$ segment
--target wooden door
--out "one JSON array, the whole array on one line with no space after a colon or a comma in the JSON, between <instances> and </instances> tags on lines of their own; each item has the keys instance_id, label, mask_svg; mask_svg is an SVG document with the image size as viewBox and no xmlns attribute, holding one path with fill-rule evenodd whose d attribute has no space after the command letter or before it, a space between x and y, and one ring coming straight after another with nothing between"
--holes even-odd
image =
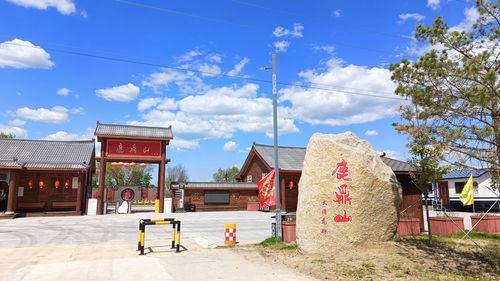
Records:
<instances>
[{"instance_id":1,"label":"wooden door","mask_svg":"<svg viewBox=\"0 0 500 281\"><path fill-rule=\"evenodd\" d=\"M448 182L446 181L442 181L438 183L439 191L439 197L442 204L449 204L450 202L449 193Z\"/></svg>"}]
</instances>

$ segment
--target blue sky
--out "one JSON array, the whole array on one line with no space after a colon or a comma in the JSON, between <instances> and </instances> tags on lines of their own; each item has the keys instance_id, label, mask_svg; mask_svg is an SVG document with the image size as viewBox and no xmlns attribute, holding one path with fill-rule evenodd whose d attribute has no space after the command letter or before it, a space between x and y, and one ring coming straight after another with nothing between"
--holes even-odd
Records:
<instances>
[{"instance_id":1,"label":"blue sky","mask_svg":"<svg viewBox=\"0 0 500 281\"><path fill-rule=\"evenodd\" d=\"M390 80L388 65L404 58L414 59L431 47L414 41L411 35L419 23L430 25L439 14L453 27L468 30L477 15L472 2L435 0L421 1L276 1L236 0L202 1L187 0L0 0L0 131L16 134L18 138L69 140L92 138L96 122L160 126L171 126L175 137L167 151L172 165L181 164L187 168L191 180L206 181L220 167L241 166L253 142L272 145L272 118L271 73L258 68L271 65L271 52L277 52L280 146L305 146L313 132L340 133L348 130L369 141L377 151L385 151L391 156L404 160L408 157L405 148L406 138L395 131L391 124L398 121L397 107L405 101L392 94L395 87Z\"/></svg>"}]
</instances>

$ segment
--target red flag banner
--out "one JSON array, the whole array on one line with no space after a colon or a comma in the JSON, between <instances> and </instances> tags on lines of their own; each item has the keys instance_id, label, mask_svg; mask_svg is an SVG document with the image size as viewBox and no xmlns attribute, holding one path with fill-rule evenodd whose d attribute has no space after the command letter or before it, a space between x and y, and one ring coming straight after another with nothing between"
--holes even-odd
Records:
<instances>
[{"instance_id":1,"label":"red flag banner","mask_svg":"<svg viewBox=\"0 0 500 281\"><path fill-rule=\"evenodd\" d=\"M261 208L265 208L270 206L274 206L276 205L275 182L275 171L274 169L270 172L263 178L258 182L259 193L258 195L259 203Z\"/></svg>"}]
</instances>

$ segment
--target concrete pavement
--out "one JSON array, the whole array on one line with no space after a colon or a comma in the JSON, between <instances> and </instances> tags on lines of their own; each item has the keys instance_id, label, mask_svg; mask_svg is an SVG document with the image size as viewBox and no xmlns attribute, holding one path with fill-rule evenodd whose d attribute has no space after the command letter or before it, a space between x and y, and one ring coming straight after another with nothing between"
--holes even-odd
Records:
<instances>
[{"instance_id":1,"label":"concrete pavement","mask_svg":"<svg viewBox=\"0 0 500 281\"><path fill-rule=\"evenodd\" d=\"M241 244L258 243L271 235L271 213L251 212L209 212L162 215L148 213L125 215L89 216L77 217L39 217L0 221L0 281L87 280L149 280L270 280L316 280L285 267L267 264L258 253L251 251L236 251L232 249L217 247L223 245L224 223L237 223L237 237ZM148 226L146 233L146 255L140 257L136 251L138 219L143 218L159 218L161 217L174 217L182 221L181 243L185 249L179 253L175 253L170 247L170 228L164 225Z\"/></svg>"},{"instance_id":2,"label":"concrete pavement","mask_svg":"<svg viewBox=\"0 0 500 281\"><path fill-rule=\"evenodd\" d=\"M137 239L138 221L142 218L157 218L172 217L182 221L182 238L202 238L211 242L216 245L223 245L224 233L224 223L237 223L237 240L243 244L257 243L271 236L272 213L237 211L234 212L206 212L171 214L139 213L124 215L118 215L59 217L31 217L0 221L0 247L20 247L40 245L87 244L115 241L128 241ZM146 239L160 240L166 237L170 239L171 231L167 226L147 226Z\"/></svg>"}]
</instances>

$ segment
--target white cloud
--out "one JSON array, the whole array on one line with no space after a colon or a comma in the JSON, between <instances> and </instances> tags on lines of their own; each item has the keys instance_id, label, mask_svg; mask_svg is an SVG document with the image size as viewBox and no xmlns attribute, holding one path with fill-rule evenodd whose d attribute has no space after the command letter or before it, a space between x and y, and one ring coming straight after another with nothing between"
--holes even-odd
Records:
<instances>
[{"instance_id":1,"label":"white cloud","mask_svg":"<svg viewBox=\"0 0 500 281\"><path fill-rule=\"evenodd\" d=\"M64 131L58 131L52 134L50 134L40 139L45 140L66 141L67 141L90 140L94 138L94 134L95 128L87 128L85 132L86 133L71 133ZM95 145L96 149L95 147L96 156L100 156L100 144L96 139Z\"/></svg>"},{"instance_id":2,"label":"white cloud","mask_svg":"<svg viewBox=\"0 0 500 281\"><path fill-rule=\"evenodd\" d=\"M237 75L241 72L244 67L250 60L246 57L244 57L241 61L236 64L232 70L227 73L228 75L233 76Z\"/></svg>"},{"instance_id":3,"label":"white cloud","mask_svg":"<svg viewBox=\"0 0 500 281\"><path fill-rule=\"evenodd\" d=\"M198 70L203 73L200 74L205 77L212 77L218 75L222 73L221 69L218 65L202 64L198 67Z\"/></svg>"},{"instance_id":4,"label":"white cloud","mask_svg":"<svg viewBox=\"0 0 500 281\"><path fill-rule=\"evenodd\" d=\"M97 96L110 101L114 101L125 102L133 100L139 96L140 92L140 88L131 83L127 83L129 84L113 87L111 88L99 89L95 91Z\"/></svg>"},{"instance_id":5,"label":"white cloud","mask_svg":"<svg viewBox=\"0 0 500 281\"><path fill-rule=\"evenodd\" d=\"M288 47L289 47L290 43L288 41L284 41L285 40L281 41L275 41L273 44L273 45L275 48L276 52L286 52Z\"/></svg>"},{"instance_id":6,"label":"white cloud","mask_svg":"<svg viewBox=\"0 0 500 281\"><path fill-rule=\"evenodd\" d=\"M0 43L0 68L10 67L15 68L39 68L46 69L51 68L54 64L50 59L50 55L45 50L38 46L33 45L30 41L24 41L16 38L12 40Z\"/></svg>"},{"instance_id":7,"label":"white cloud","mask_svg":"<svg viewBox=\"0 0 500 281\"><path fill-rule=\"evenodd\" d=\"M440 0L428 0L427 3L427 7L429 7L434 10L437 10L439 8L440 4Z\"/></svg>"},{"instance_id":8,"label":"white cloud","mask_svg":"<svg viewBox=\"0 0 500 281\"><path fill-rule=\"evenodd\" d=\"M410 56L419 57L426 53L430 52L432 50L442 51L444 48L441 44L431 45L425 41L425 43L417 41L414 37L411 37L411 40L408 46L405 47L405 53ZM471 31L475 22L476 22L480 15L478 11L475 7L471 7L464 10L464 14L465 18L456 26L451 26L449 29L450 32L457 31ZM460 55L456 52L452 51L447 54L451 57L455 56L460 58ZM475 51L478 52L483 49L479 48L475 48ZM479 43L478 41L474 44Z\"/></svg>"},{"instance_id":9,"label":"white cloud","mask_svg":"<svg viewBox=\"0 0 500 281\"><path fill-rule=\"evenodd\" d=\"M169 84L173 82L180 82L185 80L189 78L189 75L177 70L167 69L162 70L164 71L152 73L147 80L143 81L142 85L145 86L151 87L153 88L161 86L167 86L167 88Z\"/></svg>"},{"instance_id":10,"label":"white cloud","mask_svg":"<svg viewBox=\"0 0 500 281\"><path fill-rule=\"evenodd\" d=\"M162 110L175 110L177 107L177 103L175 99L171 98L163 98L165 99L161 100L157 106L157 109Z\"/></svg>"},{"instance_id":11,"label":"white cloud","mask_svg":"<svg viewBox=\"0 0 500 281\"><path fill-rule=\"evenodd\" d=\"M15 4L28 8L33 8L42 10L46 10L50 7L56 8L61 14L68 15L73 13L76 11L76 7L72 0L6 0Z\"/></svg>"},{"instance_id":12,"label":"white cloud","mask_svg":"<svg viewBox=\"0 0 500 281\"><path fill-rule=\"evenodd\" d=\"M69 133L65 131L58 131L58 132L48 135L45 137L41 139L43 140L47 140L66 141L86 140L90 139L92 138L87 135L81 135L73 133Z\"/></svg>"},{"instance_id":13,"label":"white cloud","mask_svg":"<svg viewBox=\"0 0 500 281\"><path fill-rule=\"evenodd\" d=\"M137 108L139 111L143 111L157 105L161 99L162 98L145 98L147 99L142 99L138 104Z\"/></svg>"},{"instance_id":14,"label":"white cloud","mask_svg":"<svg viewBox=\"0 0 500 281\"><path fill-rule=\"evenodd\" d=\"M63 96L67 96L73 91L67 88L60 88L57 92L58 95Z\"/></svg>"},{"instance_id":15,"label":"white cloud","mask_svg":"<svg viewBox=\"0 0 500 281\"><path fill-rule=\"evenodd\" d=\"M340 17L341 15L341 10L337 9L332 11L332 15L336 17Z\"/></svg>"},{"instance_id":16,"label":"white cloud","mask_svg":"<svg viewBox=\"0 0 500 281\"><path fill-rule=\"evenodd\" d=\"M85 11L81 11L81 13L80 13L83 18L86 19L88 18L88 13Z\"/></svg>"},{"instance_id":17,"label":"white cloud","mask_svg":"<svg viewBox=\"0 0 500 281\"><path fill-rule=\"evenodd\" d=\"M135 121L129 123L137 125L165 126L170 125L175 128L176 138L179 136L186 140L229 138L237 131L250 132L259 132L268 133L272 132L272 100L268 98L258 97L257 93L259 88L257 84L248 83L242 86L224 87L210 89L196 95L190 95L176 101L177 111L161 110L159 106L142 115L143 121ZM290 117L290 112L286 109L280 107L279 124L280 133L290 133L299 131Z\"/></svg>"},{"instance_id":18,"label":"white cloud","mask_svg":"<svg viewBox=\"0 0 500 281\"><path fill-rule=\"evenodd\" d=\"M377 136L378 134L379 133L375 130L369 130L365 131L364 135L367 136Z\"/></svg>"},{"instance_id":19,"label":"white cloud","mask_svg":"<svg viewBox=\"0 0 500 281\"><path fill-rule=\"evenodd\" d=\"M163 90L169 89L169 87L172 83L178 86L181 92L186 93L200 92L206 88L201 78L195 75L192 71L188 71L182 72L177 70L167 69L162 69L162 71L150 74L146 80L142 82L142 85L148 87L152 88L155 93L159 93Z\"/></svg>"},{"instance_id":20,"label":"white cloud","mask_svg":"<svg viewBox=\"0 0 500 281\"><path fill-rule=\"evenodd\" d=\"M16 136L16 138L26 138L27 136L27 132L26 130L14 125L11 126L0 124L0 132L7 134L12 134Z\"/></svg>"},{"instance_id":21,"label":"white cloud","mask_svg":"<svg viewBox=\"0 0 500 281\"><path fill-rule=\"evenodd\" d=\"M173 148L174 149L183 151L184 150L195 150L199 148L199 140L189 140L177 137L176 137L170 141L169 147Z\"/></svg>"},{"instance_id":22,"label":"white cloud","mask_svg":"<svg viewBox=\"0 0 500 281\"><path fill-rule=\"evenodd\" d=\"M290 36L292 37L299 38L303 37L303 31L304 27L302 24L296 23L295 25L294 23L293 29L287 29L280 26L276 27L274 31L273 30L273 35L276 37Z\"/></svg>"},{"instance_id":23,"label":"white cloud","mask_svg":"<svg viewBox=\"0 0 500 281\"><path fill-rule=\"evenodd\" d=\"M292 117L314 125L321 124L326 124L331 126L364 123L381 119L396 114L396 110L401 101L392 99L381 98L363 95L364 94L378 95L390 98L398 98L393 92L396 85L390 80L391 74L389 70L377 67L369 68L364 66L350 65L345 66L339 61L334 58L327 62L328 69L308 70L299 73L299 77L305 80L303 85L312 84L319 88L335 88L339 91L328 91L321 89L293 86L280 90L280 102L291 102L290 110Z\"/></svg>"},{"instance_id":24,"label":"white cloud","mask_svg":"<svg viewBox=\"0 0 500 281\"><path fill-rule=\"evenodd\" d=\"M213 62L220 63L222 62L222 58L220 54L211 54L206 57L207 60Z\"/></svg>"},{"instance_id":25,"label":"white cloud","mask_svg":"<svg viewBox=\"0 0 500 281\"><path fill-rule=\"evenodd\" d=\"M160 110L173 110L177 107L175 99L171 98L147 98L142 100L141 100L138 105L138 110L140 111L144 111L153 107L155 107Z\"/></svg>"},{"instance_id":26,"label":"white cloud","mask_svg":"<svg viewBox=\"0 0 500 281\"><path fill-rule=\"evenodd\" d=\"M471 31L474 25L480 16L480 14L478 10L474 7L469 7L471 8L466 8L464 12L465 18L463 21L456 26L450 27L450 31Z\"/></svg>"},{"instance_id":27,"label":"white cloud","mask_svg":"<svg viewBox=\"0 0 500 281\"><path fill-rule=\"evenodd\" d=\"M192 50L181 56L177 57L175 57L176 62L186 62L191 61L195 58L202 55L203 53L199 51L195 50Z\"/></svg>"},{"instance_id":28,"label":"white cloud","mask_svg":"<svg viewBox=\"0 0 500 281\"><path fill-rule=\"evenodd\" d=\"M55 106L50 109L42 108L33 109L26 107L20 108L15 111L15 115L20 118L23 119L37 122L54 123L58 124L69 122L68 111L70 111L66 108L61 106Z\"/></svg>"},{"instance_id":29,"label":"white cloud","mask_svg":"<svg viewBox=\"0 0 500 281\"><path fill-rule=\"evenodd\" d=\"M12 126L16 126L16 127L25 125L26 123L26 121L19 119L12 119L14 120L10 120L8 124Z\"/></svg>"},{"instance_id":30,"label":"white cloud","mask_svg":"<svg viewBox=\"0 0 500 281\"><path fill-rule=\"evenodd\" d=\"M333 54L335 50L335 46L333 45L323 45L319 46L313 46L312 50L313 49L315 51L321 51L331 55L332 54Z\"/></svg>"},{"instance_id":31,"label":"white cloud","mask_svg":"<svg viewBox=\"0 0 500 281\"><path fill-rule=\"evenodd\" d=\"M224 144L224 151L234 151L238 148L238 144L236 142L232 141L229 141Z\"/></svg>"},{"instance_id":32,"label":"white cloud","mask_svg":"<svg viewBox=\"0 0 500 281\"><path fill-rule=\"evenodd\" d=\"M422 15L417 13L407 13L405 14L400 14L399 17L400 20L397 22L400 24L404 23L406 20L411 19L417 21L421 21L425 19L425 16Z\"/></svg>"},{"instance_id":33,"label":"white cloud","mask_svg":"<svg viewBox=\"0 0 500 281\"><path fill-rule=\"evenodd\" d=\"M78 108L73 108L69 111L73 114L83 114L84 110L84 108L82 107L76 107Z\"/></svg>"}]
</instances>

